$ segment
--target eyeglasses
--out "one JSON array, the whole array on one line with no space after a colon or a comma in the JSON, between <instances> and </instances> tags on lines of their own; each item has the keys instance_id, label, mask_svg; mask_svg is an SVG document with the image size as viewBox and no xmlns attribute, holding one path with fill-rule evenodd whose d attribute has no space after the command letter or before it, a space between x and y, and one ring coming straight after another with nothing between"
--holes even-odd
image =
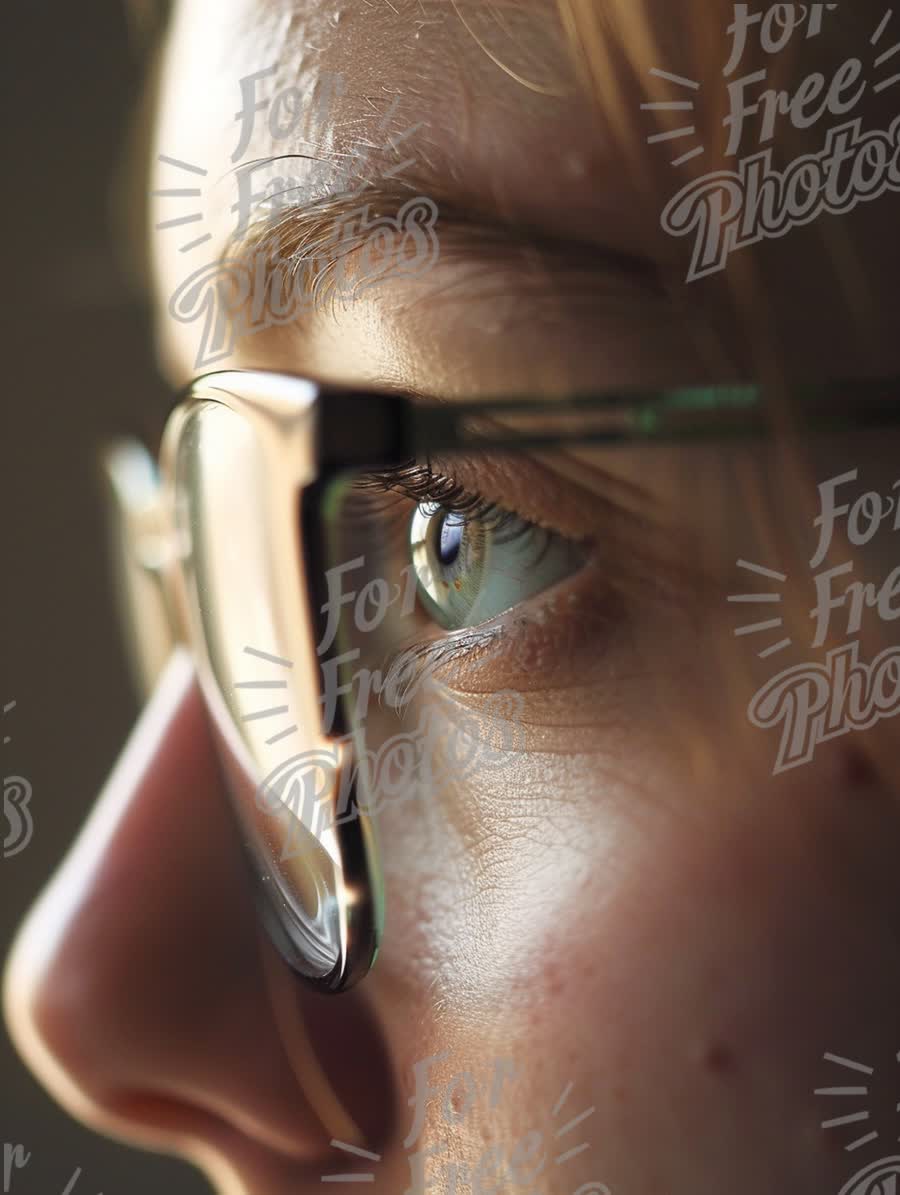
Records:
<instances>
[{"instance_id":1,"label":"eyeglasses","mask_svg":"<svg viewBox=\"0 0 900 1195\"><path fill-rule=\"evenodd\" d=\"M714 510L700 482L700 452L736 478L749 444L786 443L821 446L808 479L811 491L853 461L874 467L900 418L894 381L793 387L783 408L752 384L537 400L424 403L393 393L334 388L286 374L232 370L201 377L181 396L165 430L159 473L137 445L120 445L106 461L118 514L117 539L124 611L136 635L138 668L149 685L175 639L186 641L193 654L263 920L276 946L295 972L322 991L339 992L359 981L373 965L383 930L383 829L376 843L376 822L384 820L398 849L416 855L416 820L426 819L454 788L489 786L528 752L556 760L564 736L583 746L590 731L579 722L636 636L628 603L672 610L665 589L693 551L706 579L716 571L695 527ZM724 508L716 511L722 559L731 568L752 545L734 542ZM492 472L509 484L503 507L479 494L480 475ZM567 497L539 516L539 495L556 487ZM890 450L880 482L889 494L899 454ZM440 833L462 842L453 814L441 813ZM648 499L651 483L674 486L672 502ZM756 472L772 481L771 456Z\"/></svg>"}]
</instances>

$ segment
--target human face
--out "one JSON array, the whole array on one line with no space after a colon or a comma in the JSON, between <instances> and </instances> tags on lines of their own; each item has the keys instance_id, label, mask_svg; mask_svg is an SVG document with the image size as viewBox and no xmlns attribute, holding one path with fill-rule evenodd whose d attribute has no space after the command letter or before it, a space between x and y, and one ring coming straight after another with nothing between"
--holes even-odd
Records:
<instances>
[{"instance_id":1,"label":"human face","mask_svg":"<svg viewBox=\"0 0 900 1195\"><path fill-rule=\"evenodd\" d=\"M685 1193L838 1190L850 1172L842 1142L820 1131L824 1051L875 1063L893 1052L898 901L890 876L897 812L892 787L864 763L861 732L822 745L807 765L773 778L770 758L746 732L746 700L759 678L731 673L718 656L734 625L723 595L738 592L734 559L766 561L766 541L736 480L768 475L773 461L707 446L655 457L652 477L639 450L619 453L609 469L626 507L636 495L652 530L628 545L660 584L620 627L580 580L566 654L559 651L560 606L529 625L529 647L471 670L455 691L471 700L493 687L520 690L530 703L527 747L500 779L475 776L433 803L421 819L386 810L382 823L390 927L376 968L360 988L332 1003L299 987L258 935L201 700L185 656L174 658L80 840L24 927L8 974L8 1005L20 1046L59 1099L91 1125L192 1156L215 1180L261 1194L320 1189L322 1175L352 1168L331 1137L366 1145L376 1190L406 1190L421 1165L433 1188L450 1190L452 1163L474 1174L489 1146L526 1176L546 1154L539 1187L551 1195L594 1190ZM345 307L322 304L298 321L242 340L227 364L407 390L444 399L728 380L769 368L775 355L789 374L833 377L897 372L896 338L890 334L897 264L890 195L840 218L838 262L861 261L869 303L864 331L848 335L848 305L810 228L746 251L762 290L742 308L716 276L688 287L671 282L685 254L658 226L672 178L648 155L644 183L633 182L619 121L581 93L553 7L496 9L397 1L358 8L224 0L178 5L162 70L153 190L173 185L156 153L202 165L214 181L232 169L240 81L278 62L277 89L299 83L311 102L303 137L326 159L298 166L299 202L328 188L330 164L357 142L375 142L390 98L394 132L418 126L401 145L421 194L439 193L441 207L530 228L514 237L448 219L437 266L417 280L390 278ZM577 540L602 509L585 503L557 468L533 473L487 463L476 480L485 496ZM194 373L197 328L173 320L166 303L185 275L177 241L154 235L161 352L174 385ZM707 585L678 587L670 535L703 524L718 514ZM573 720L571 670L606 630L605 688L589 684ZM526 1137L567 1092L562 1119L594 1109L572 1132L530 1154ZM889 484L896 475L868 441L848 441L827 476L858 466ZM689 49L667 6L652 20L660 62L676 69ZM222 195L207 217L208 253L224 252L234 214ZM344 77L327 128L314 126L318 83ZM246 159L284 152L265 120L258 122ZM879 537L867 555L880 578L891 546ZM591 1148L553 1164L583 1139ZM658 62L640 59L637 79Z\"/></svg>"}]
</instances>

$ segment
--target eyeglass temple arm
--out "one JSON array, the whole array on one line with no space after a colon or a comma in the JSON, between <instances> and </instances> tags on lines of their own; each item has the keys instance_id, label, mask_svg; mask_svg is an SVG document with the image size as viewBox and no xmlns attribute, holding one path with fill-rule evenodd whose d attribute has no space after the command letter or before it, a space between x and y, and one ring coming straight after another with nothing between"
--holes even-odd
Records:
<instances>
[{"instance_id":1,"label":"eyeglass temple arm","mask_svg":"<svg viewBox=\"0 0 900 1195\"><path fill-rule=\"evenodd\" d=\"M759 437L773 432L778 408L765 405L761 386L748 385L677 389L653 393L594 396L557 401L454 404L438 407L414 406L409 416L414 429L413 437L419 449L437 451L543 447L571 441L605 443L696 441ZM791 387L784 414L801 429L823 433L867 427L900 425L900 385L881 382L855 386L850 400L845 385Z\"/></svg>"},{"instance_id":2,"label":"eyeglass temple arm","mask_svg":"<svg viewBox=\"0 0 900 1195\"><path fill-rule=\"evenodd\" d=\"M511 399L470 402L422 403L400 396L381 393L335 392L321 406L323 456L337 465L407 459L427 453L546 447L573 441L603 443L694 441L760 437L773 430L777 408L764 403L764 389L757 385L734 385L581 396L561 399ZM881 426L900 426L900 381L894 379L840 383L791 385L785 389L785 413L799 428L823 433Z\"/></svg>"}]
</instances>

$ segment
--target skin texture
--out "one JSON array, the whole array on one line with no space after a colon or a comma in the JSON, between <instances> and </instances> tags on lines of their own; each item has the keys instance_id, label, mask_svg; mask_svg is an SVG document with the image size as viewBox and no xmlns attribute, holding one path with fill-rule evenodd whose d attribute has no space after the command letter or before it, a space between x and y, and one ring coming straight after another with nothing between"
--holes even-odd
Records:
<instances>
[{"instance_id":1,"label":"skin texture","mask_svg":"<svg viewBox=\"0 0 900 1195\"><path fill-rule=\"evenodd\" d=\"M333 1002L293 984L259 934L189 659L176 655L78 842L24 925L6 974L6 1010L16 1042L37 1073L67 1109L102 1131L192 1157L223 1188L269 1195L321 1190L321 1176L352 1168L330 1138L366 1142L376 1191L451 1190L447 1165L428 1162L429 1187L415 1185L415 1152L434 1147L471 1172L488 1146L509 1154L533 1130L545 1131L541 1177L482 1190L685 1195L837 1192L857 1167L812 1089L842 1081L822 1059L826 1050L888 1070L894 1063L900 963L893 845L900 828L895 781L871 763L892 756L885 726L820 745L811 764L773 778L770 740L747 734L746 700L775 671L746 651L736 667L728 594L742 591L734 559L771 560L772 539L751 518L743 478L767 479L771 515L810 528L767 462L710 449L656 456L654 469L626 452L609 465L623 510L655 519L640 553L627 523L605 522L630 570L611 587L631 601L622 625L597 598L602 569L523 614L530 637L517 666L475 662L453 683L449 721L494 689L519 688L528 700L526 747L502 776L465 782L412 817L401 807L380 819L390 924L376 971L355 991ZM301 201L326 194L335 155L381 136L377 123L395 94L394 130L422 125L404 144L413 190L580 242L566 260L448 230L437 268L421 281L390 280L356 301L244 339L226 364L303 372L333 380L395 385L442 397L721 380L780 369L810 377L897 372L895 196L742 252L763 299L735 298L725 275L684 286L686 245L662 234L658 213L681 180L652 146L633 144L650 181L633 182L614 114L582 92L556 11L543 3L488 12L485 5L183 0L177 7L162 66L155 151L204 166L215 181L231 168L239 78L279 62L278 87L300 82L311 96L331 71L348 81L331 124L304 128L320 159L298 166ZM477 479L489 497L577 539L597 527L597 499L567 488L558 466L524 486L494 464ZM165 302L187 273L177 238L153 235L160 354L174 385L192 376L197 327L173 321ZM668 5L651 5L658 60L636 60L621 102L638 111L651 65L686 74L699 51ZM212 181L206 219L214 252L224 252L233 216ZM872 439L845 447L837 467L895 470ZM553 638L571 599L580 634L599 636L605 649ZM480 1089L472 1107L443 1103L454 1076L469 1074ZM872 1127L891 1126L895 1094L872 1083ZM677 535L718 511L715 533L682 551ZM882 535L865 556L879 580L897 553ZM871 127L887 128L894 102L889 91L866 112ZM283 153L261 122L246 157ZM729 53L722 10L720 47L708 77L714 81ZM590 1117L558 1140L552 1132L588 1108ZM857 37L884 14L862 5ZM156 164L153 189L172 186L172 175ZM408 1145L420 1090L422 1133ZM627 55L612 41L612 62L622 70ZM583 1140L585 1152L554 1162Z\"/></svg>"}]
</instances>

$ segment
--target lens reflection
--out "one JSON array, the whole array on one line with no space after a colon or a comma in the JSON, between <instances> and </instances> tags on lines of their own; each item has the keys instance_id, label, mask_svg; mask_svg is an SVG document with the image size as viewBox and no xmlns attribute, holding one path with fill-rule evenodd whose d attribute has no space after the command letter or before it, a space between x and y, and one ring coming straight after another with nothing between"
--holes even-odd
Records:
<instances>
[{"instance_id":1,"label":"lens reflection","mask_svg":"<svg viewBox=\"0 0 900 1195\"><path fill-rule=\"evenodd\" d=\"M331 803L353 761L349 742L323 736L313 630L308 606L296 514L299 496L296 478L273 467L274 445L245 415L220 402L203 402L188 408L178 434L174 493L189 617L200 663L199 676L211 715L226 781L270 929L292 966L304 975L339 987L345 982L348 948L358 931L372 938L371 911L358 898L361 876L365 876L366 826L356 825L339 837ZM348 872L348 842L354 859Z\"/></svg>"}]
</instances>

